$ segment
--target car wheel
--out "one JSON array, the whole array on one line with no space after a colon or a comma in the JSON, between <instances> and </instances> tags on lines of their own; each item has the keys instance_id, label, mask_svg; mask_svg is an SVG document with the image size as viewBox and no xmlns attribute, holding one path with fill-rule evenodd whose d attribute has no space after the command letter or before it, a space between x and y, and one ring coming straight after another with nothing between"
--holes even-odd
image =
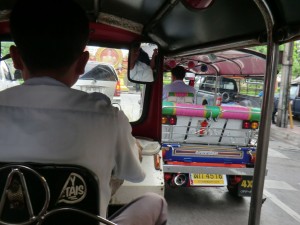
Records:
<instances>
[{"instance_id":1,"label":"car wheel","mask_svg":"<svg viewBox=\"0 0 300 225\"><path fill-rule=\"evenodd\" d=\"M238 194L238 185L227 185L227 187L229 194L235 197L239 197Z\"/></svg>"}]
</instances>

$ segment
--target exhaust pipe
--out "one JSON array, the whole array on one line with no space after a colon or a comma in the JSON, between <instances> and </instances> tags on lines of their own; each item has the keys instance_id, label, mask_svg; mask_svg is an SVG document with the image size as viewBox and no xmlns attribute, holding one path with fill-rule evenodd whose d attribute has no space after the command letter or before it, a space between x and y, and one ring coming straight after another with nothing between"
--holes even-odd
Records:
<instances>
[{"instance_id":1,"label":"exhaust pipe","mask_svg":"<svg viewBox=\"0 0 300 225\"><path fill-rule=\"evenodd\" d=\"M173 183L177 186L182 186L186 184L188 180L187 176L184 174L177 174L177 175L173 177Z\"/></svg>"}]
</instances>

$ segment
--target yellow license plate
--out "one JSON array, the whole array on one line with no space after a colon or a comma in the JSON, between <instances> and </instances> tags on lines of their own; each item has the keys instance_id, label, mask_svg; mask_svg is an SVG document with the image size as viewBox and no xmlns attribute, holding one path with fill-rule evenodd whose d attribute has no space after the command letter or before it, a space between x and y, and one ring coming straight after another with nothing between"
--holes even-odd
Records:
<instances>
[{"instance_id":1,"label":"yellow license plate","mask_svg":"<svg viewBox=\"0 0 300 225\"><path fill-rule=\"evenodd\" d=\"M191 173L190 176L190 185L193 186L223 186L227 185L227 182L226 175L216 174L199 174Z\"/></svg>"}]
</instances>

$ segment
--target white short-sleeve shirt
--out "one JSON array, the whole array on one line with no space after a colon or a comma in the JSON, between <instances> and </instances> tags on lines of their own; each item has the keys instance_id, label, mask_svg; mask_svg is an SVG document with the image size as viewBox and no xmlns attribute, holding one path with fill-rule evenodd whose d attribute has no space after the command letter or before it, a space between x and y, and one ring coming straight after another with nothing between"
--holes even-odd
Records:
<instances>
[{"instance_id":1,"label":"white short-sleeve shirt","mask_svg":"<svg viewBox=\"0 0 300 225\"><path fill-rule=\"evenodd\" d=\"M169 92L183 92L196 94L196 89L194 87L187 85L181 80L176 80L169 84L164 86L163 89L163 100L166 100Z\"/></svg>"},{"instance_id":2,"label":"white short-sleeve shirt","mask_svg":"<svg viewBox=\"0 0 300 225\"><path fill-rule=\"evenodd\" d=\"M133 182L141 182L145 176L138 158L138 152L135 140L131 133L131 127L127 118L124 113L111 105L107 97L99 93L91 94L72 89L53 79L46 77L29 79L23 84L0 92L0 158L2 162L27 162L74 164L81 165L93 171L98 177L100 184L100 214L105 217L111 194L109 183L113 171L115 177Z\"/></svg>"}]
</instances>

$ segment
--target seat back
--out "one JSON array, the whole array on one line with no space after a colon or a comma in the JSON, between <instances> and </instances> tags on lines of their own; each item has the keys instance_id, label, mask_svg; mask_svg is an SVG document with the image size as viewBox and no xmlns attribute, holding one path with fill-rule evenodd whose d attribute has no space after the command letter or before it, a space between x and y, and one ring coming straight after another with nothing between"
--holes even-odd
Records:
<instances>
[{"instance_id":1,"label":"seat back","mask_svg":"<svg viewBox=\"0 0 300 225\"><path fill-rule=\"evenodd\" d=\"M43 224L70 224L74 225L91 224L98 224L98 221L86 215L99 215L99 190L97 177L89 170L80 166L70 165L42 164L33 163L17 164L8 164L0 163L0 223L13 224L35 224L38 222L43 222ZM79 214L76 210L83 212ZM71 208L75 210L65 210Z\"/></svg>"},{"instance_id":2,"label":"seat back","mask_svg":"<svg viewBox=\"0 0 300 225\"><path fill-rule=\"evenodd\" d=\"M181 92L169 92L168 94L167 101L171 102L182 103L188 103L192 104L194 101L194 95L193 93Z\"/></svg>"}]
</instances>

